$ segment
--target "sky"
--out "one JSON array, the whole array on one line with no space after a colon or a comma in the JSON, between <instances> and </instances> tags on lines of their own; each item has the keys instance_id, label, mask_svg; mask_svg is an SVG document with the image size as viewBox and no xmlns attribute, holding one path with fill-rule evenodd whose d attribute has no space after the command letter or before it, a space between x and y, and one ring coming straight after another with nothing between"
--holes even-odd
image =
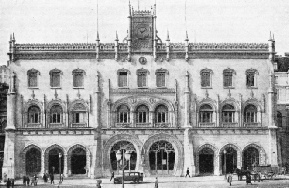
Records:
<instances>
[{"instance_id":1,"label":"sky","mask_svg":"<svg viewBox=\"0 0 289 188\"><path fill-rule=\"evenodd\" d=\"M168 31L169 31L171 42L184 42L186 29L188 33L190 42L229 43L264 43L268 42L270 30L274 34L276 42L276 50L278 55L284 55L284 52L289 52L289 0L130 0L135 10L149 10L156 1L157 9L157 25L158 35L164 42ZM101 42L114 43L116 30L121 41L125 37L128 26L128 0L98 0L98 6L96 0L0 0L0 64L6 64L8 59L7 53L8 51L10 34L14 32L17 43L94 43L96 38L97 24Z\"/></svg>"}]
</instances>

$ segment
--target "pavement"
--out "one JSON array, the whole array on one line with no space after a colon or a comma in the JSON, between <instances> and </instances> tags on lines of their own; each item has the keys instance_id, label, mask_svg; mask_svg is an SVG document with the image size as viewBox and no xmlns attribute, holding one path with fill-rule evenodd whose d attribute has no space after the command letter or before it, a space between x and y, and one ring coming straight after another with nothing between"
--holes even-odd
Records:
<instances>
[{"instance_id":1,"label":"pavement","mask_svg":"<svg viewBox=\"0 0 289 188\"><path fill-rule=\"evenodd\" d=\"M237 176L233 177L232 187L224 180L224 176L209 176L185 178L186 177L158 177L158 187L161 188L217 188L236 187L241 188L245 187L264 188L270 187L277 188L289 188L289 175L276 177L274 180L264 180L260 182L256 182L252 181L252 185L246 185L245 180L241 181L237 181ZM96 187L96 179L64 179L63 184L58 184L59 180L56 179L54 185L49 183L44 183L42 179L38 183L37 187L46 188L50 187L51 188L55 187L68 188L91 187ZM155 188L155 177L145 177L143 182L136 184L128 182L125 182L125 188ZM120 188L123 186L120 184L113 184L113 180L111 181L107 178L102 178L101 188ZM15 183L15 187L24 187L21 180L17 180ZM2 187L7 187L3 182L0 185Z\"/></svg>"}]
</instances>

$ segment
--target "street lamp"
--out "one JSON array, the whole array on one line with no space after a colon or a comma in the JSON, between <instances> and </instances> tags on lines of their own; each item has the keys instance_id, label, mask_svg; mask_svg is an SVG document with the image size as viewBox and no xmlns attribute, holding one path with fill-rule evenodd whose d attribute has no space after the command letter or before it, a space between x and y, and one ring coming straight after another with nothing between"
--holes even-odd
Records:
<instances>
[{"instance_id":1,"label":"street lamp","mask_svg":"<svg viewBox=\"0 0 289 188\"><path fill-rule=\"evenodd\" d=\"M61 159L62 155L63 154L59 153L59 175L60 179L59 180L59 184L61 184Z\"/></svg>"},{"instance_id":2,"label":"street lamp","mask_svg":"<svg viewBox=\"0 0 289 188\"><path fill-rule=\"evenodd\" d=\"M224 152L224 170L225 176L225 180L227 180L226 167L226 157L227 151L226 150L222 151Z\"/></svg>"},{"instance_id":3,"label":"street lamp","mask_svg":"<svg viewBox=\"0 0 289 188\"><path fill-rule=\"evenodd\" d=\"M120 163L121 159L122 160L122 164L120 164L119 163L119 168L122 169L122 188L124 188L124 170L126 166L127 168L128 162L125 162L127 163L124 162L130 160L131 154L132 153L127 150L122 156L122 153L119 149L116 154L117 161Z\"/></svg>"}]
</instances>

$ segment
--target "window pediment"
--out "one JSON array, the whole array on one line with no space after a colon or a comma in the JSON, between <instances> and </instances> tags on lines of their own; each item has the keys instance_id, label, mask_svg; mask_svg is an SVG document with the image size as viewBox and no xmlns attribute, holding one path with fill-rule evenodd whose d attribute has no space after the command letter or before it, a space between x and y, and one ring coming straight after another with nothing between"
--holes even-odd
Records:
<instances>
[{"instance_id":1,"label":"window pediment","mask_svg":"<svg viewBox=\"0 0 289 188\"><path fill-rule=\"evenodd\" d=\"M74 69L72 72L73 75L77 74L81 74L86 75L86 72L84 70L77 68L79 69Z\"/></svg>"},{"instance_id":2,"label":"window pediment","mask_svg":"<svg viewBox=\"0 0 289 188\"><path fill-rule=\"evenodd\" d=\"M36 75L40 75L40 72L37 70L33 68L27 71L27 75L36 74Z\"/></svg>"},{"instance_id":3,"label":"window pediment","mask_svg":"<svg viewBox=\"0 0 289 188\"><path fill-rule=\"evenodd\" d=\"M52 75L53 73L57 73L62 75L64 73L60 70L55 68L55 69L50 70L49 75Z\"/></svg>"}]
</instances>

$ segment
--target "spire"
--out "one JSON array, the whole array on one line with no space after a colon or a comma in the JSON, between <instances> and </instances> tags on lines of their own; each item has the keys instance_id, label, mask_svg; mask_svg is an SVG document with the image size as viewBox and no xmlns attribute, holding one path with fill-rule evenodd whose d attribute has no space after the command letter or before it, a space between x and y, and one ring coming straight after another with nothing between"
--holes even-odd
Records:
<instances>
[{"instance_id":1,"label":"spire","mask_svg":"<svg viewBox=\"0 0 289 188\"><path fill-rule=\"evenodd\" d=\"M169 31L167 29L167 37L166 41L170 41L169 35Z\"/></svg>"},{"instance_id":2,"label":"spire","mask_svg":"<svg viewBox=\"0 0 289 188\"><path fill-rule=\"evenodd\" d=\"M129 1L129 16L131 16L131 5L130 0Z\"/></svg>"},{"instance_id":3,"label":"spire","mask_svg":"<svg viewBox=\"0 0 289 188\"><path fill-rule=\"evenodd\" d=\"M267 41L271 41L272 39L271 35L271 31L270 30L269 40Z\"/></svg>"},{"instance_id":4,"label":"spire","mask_svg":"<svg viewBox=\"0 0 289 188\"><path fill-rule=\"evenodd\" d=\"M185 41L189 41L188 34L186 30L186 37Z\"/></svg>"},{"instance_id":5,"label":"spire","mask_svg":"<svg viewBox=\"0 0 289 188\"><path fill-rule=\"evenodd\" d=\"M97 37L96 41L100 41L99 36L99 32L97 30Z\"/></svg>"},{"instance_id":6,"label":"spire","mask_svg":"<svg viewBox=\"0 0 289 188\"><path fill-rule=\"evenodd\" d=\"M12 35L10 33L10 41L12 41Z\"/></svg>"},{"instance_id":7,"label":"spire","mask_svg":"<svg viewBox=\"0 0 289 188\"><path fill-rule=\"evenodd\" d=\"M117 30L116 32L116 37L115 41L119 41L118 36Z\"/></svg>"},{"instance_id":8,"label":"spire","mask_svg":"<svg viewBox=\"0 0 289 188\"><path fill-rule=\"evenodd\" d=\"M14 33L13 31L12 40L15 41Z\"/></svg>"},{"instance_id":9,"label":"spire","mask_svg":"<svg viewBox=\"0 0 289 188\"><path fill-rule=\"evenodd\" d=\"M272 40L275 41L274 34L273 32L273 36Z\"/></svg>"}]
</instances>

